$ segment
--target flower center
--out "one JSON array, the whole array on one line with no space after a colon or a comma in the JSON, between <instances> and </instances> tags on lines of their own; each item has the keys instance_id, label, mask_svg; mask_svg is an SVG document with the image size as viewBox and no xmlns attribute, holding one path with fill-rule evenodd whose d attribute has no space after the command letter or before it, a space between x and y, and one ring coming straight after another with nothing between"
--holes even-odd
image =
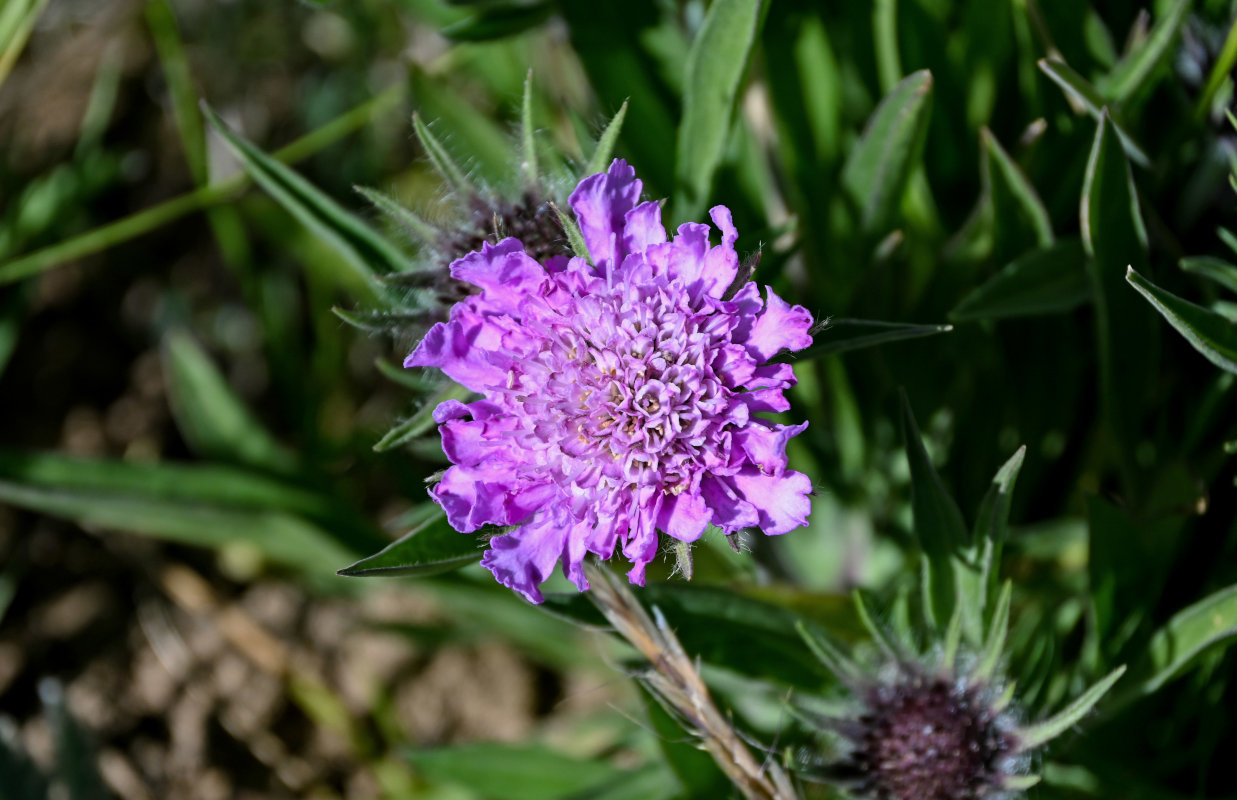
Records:
<instances>
[{"instance_id":1,"label":"flower center","mask_svg":"<svg viewBox=\"0 0 1237 800\"><path fill-rule=\"evenodd\" d=\"M683 491L694 472L720 462L719 436L725 426L729 392L713 369L713 361L729 334L729 326L709 308L697 310L669 287L620 287L608 292L575 298L574 312L551 324L538 361L548 372L539 396L525 398L524 410L545 442L552 441L578 464L564 465L573 483L577 474L599 464L601 478L621 485L660 485L671 494Z\"/></svg>"},{"instance_id":2,"label":"flower center","mask_svg":"<svg viewBox=\"0 0 1237 800\"><path fill-rule=\"evenodd\" d=\"M881 690L870 700L868 712L861 718L865 730L852 756L852 767L862 779L863 794L881 800L970 800L985 797L1001 773L1001 760L1013 749L1010 741L972 689L959 689L944 679L918 678L892 688Z\"/></svg>"}]
</instances>

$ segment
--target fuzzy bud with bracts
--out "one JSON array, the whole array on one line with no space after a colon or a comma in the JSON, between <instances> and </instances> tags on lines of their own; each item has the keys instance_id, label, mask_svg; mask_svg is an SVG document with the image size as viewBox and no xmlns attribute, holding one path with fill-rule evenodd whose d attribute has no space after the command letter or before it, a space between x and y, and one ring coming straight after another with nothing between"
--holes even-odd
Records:
<instances>
[{"instance_id":1,"label":"fuzzy bud with bracts","mask_svg":"<svg viewBox=\"0 0 1237 800\"><path fill-rule=\"evenodd\" d=\"M856 594L861 617L883 649L885 664L873 672L814 632L802 627L801 632L814 652L848 690L852 712L842 716L827 716L801 709L796 712L819 733L825 752L802 756L797 772L802 778L833 784L858 800L1012 800L1041 779L1030 771L1035 755L1045 744L1080 721L1125 671L1123 667L1113 671L1060 712L1041 722L1025 724L1014 700L1014 687L1003 679L998 669L1008 621L1009 591L1007 586L982 651L971 658L962 657L956 637L947 636L944 651L932 659L912 654L911 649L874 621Z\"/></svg>"}]
</instances>

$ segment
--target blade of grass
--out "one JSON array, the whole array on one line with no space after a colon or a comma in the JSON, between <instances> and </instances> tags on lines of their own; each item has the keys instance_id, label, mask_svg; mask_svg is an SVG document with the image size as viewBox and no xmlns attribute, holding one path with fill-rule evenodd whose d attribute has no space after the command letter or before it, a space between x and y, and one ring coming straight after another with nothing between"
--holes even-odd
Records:
<instances>
[{"instance_id":1,"label":"blade of grass","mask_svg":"<svg viewBox=\"0 0 1237 800\"><path fill-rule=\"evenodd\" d=\"M38 19L48 5L48 0L33 0L24 4L19 0L11 0L6 5L0 18L0 86L4 83L21 53Z\"/></svg>"},{"instance_id":2,"label":"blade of grass","mask_svg":"<svg viewBox=\"0 0 1237 800\"><path fill-rule=\"evenodd\" d=\"M1129 268L1125 278L1199 353L1218 366L1230 372L1237 373L1237 325L1218 313L1189 302L1162 289Z\"/></svg>"},{"instance_id":3,"label":"blade of grass","mask_svg":"<svg viewBox=\"0 0 1237 800\"><path fill-rule=\"evenodd\" d=\"M628 109L628 104L625 100L605 128L598 140L597 145L587 165L586 174L595 174L606 170L610 161Z\"/></svg>"},{"instance_id":4,"label":"blade of grass","mask_svg":"<svg viewBox=\"0 0 1237 800\"><path fill-rule=\"evenodd\" d=\"M19 257L0 265L0 286L32 277L69 261L94 254L155 230L185 216L231 200L251 183L249 174L242 172L92 230L73 238ZM293 164L314 154L361 128L375 117L393 108L402 99L404 86L397 85L272 154L273 158L287 164Z\"/></svg>"},{"instance_id":5,"label":"blade of grass","mask_svg":"<svg viewBox=\"0 0 1237 800\"><path fill-rule=\"evenodd\" d=\"M1105 100L1092 85L1062 60L1048 58L1037 61L1039 68L1085 111L1093 118L1099 121L1105 108ZM1115 119L1110 116L1109 121L1120 140L1123 149L1130 160L1144 168L1150 168L1150 160L1144 151Z\"/></svg>"}]
</instances>

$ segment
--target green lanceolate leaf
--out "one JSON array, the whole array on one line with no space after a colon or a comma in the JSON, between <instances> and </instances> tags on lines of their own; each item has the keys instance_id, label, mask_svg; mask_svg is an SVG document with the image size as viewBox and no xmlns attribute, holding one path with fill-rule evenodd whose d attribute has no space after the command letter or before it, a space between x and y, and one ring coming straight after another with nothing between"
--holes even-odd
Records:
<instances>
[{"instance_id":1,"label":"green lanceolate leaf","mask_svg":"<svg viewBox=\"0 0 1237 800\"><path fill-rule=\"evenodd\" d=\"M488 743L409 751L406 755L419 772L432 779L464 786L481 796L493 800L561 800L577 797L591 797L602 788L625 780L629 774L597 759L576 759L537 745L508 745Z\"/></svg>"},{"instance_id":2,"label":"green lanceolate leaf","mask_svg":"<svg viewBox=\"0 0 1237 800\"><path fill-rule=\"evenodd\" d=\"M451 186L452 190L464 197L469 197L477 194L477 190L468 177L464 169L457 164L445 147L432 132L422 119L419 113L414 113L413 118L414 130L429 159L442 178Z\"/></svg>"},{"instance_id":3,"label":"green lanceolate leaf","mask_svg":"<svg viewBox=\"0 0 1237 800\"><path fill-rule=\"evenodd\" d=\"M983 647L979 660L974 669L973 676L979 681L987 681L995 674L1003 654L1009 626L1009 620L1012 597L1012 581L1006 581L994 605L989 625L984 638Z\"/></svg>"},{"instance_id":4,"label":"green lanceolate leaf","mask_svg":"<svg viewBox=\"0 0 1237 800\"><path fill-rule=\"evenodd\" d=\"M1180 268L1189 273L1205 277L1237 294L1237 266L1216 257L1183 257L1179 263Z\"/></svg>"},{"instance_id":5,"label":"green lanceolate leaf","mask_svg":"<svg viewBox=\"0 0 1237 800\"><path fill-rule=\"evenodd\" d=\"M1025 444L1017 450L998 471L979 506L972 534L972 546L979 560L980 576L983 587L983 607L987 607L986 597L997 572L1001 547L1006 537L1013 490L1027 451Z\"/></svg>"},{"instance_id":6,"label":"green lanceolate leaf","mask_svg":"<svg viewBox=\"0 0 1237 800\"><path fill-rule=\"evenodd\" d=\"M441 33L446 38L459 42L481 42L516 36L540 25L549 19L555 7L549 2L521 3L498 3L482 7L477 13L442 28Z\"/></svg>"},{"instance_id":7,"label":"green lanceolate leaf","mask_svg":"<svg viewBox=\"0 0 1237 800\"><path fill-rule=\"evenodd\" d=\"M463 401L472 396L472 392L451 380L426 401L424 406L409 418L398 424L385 434L372 448L376 451L381 452L401 446L432 429L436 424L433 417L434 411L440 403L453 399Z\"/></svg>"},{"instance_id":8,"label":"green lanceolate leaf","mask_svg":"<svg viewBox=\"0 0 1237 800\"><path fill-rule=\"evenodd\" d=\"M198 503L137 492L102 492L33 485L0 480L0 500L16 506L71 520L81 524L140 534L204 547L217 548L236 545L255 549L272 561L318 575L328 575L340 563L354 556L332 536L306 520L281 511L258 507L244 508L212 503Z\"/></svg>"},{"instance_id":9,"label":"green lanceolate leaf","mask_svg":"<svg viewBox=\"0 0 1237 800\"><path fill-rule=\"evenodd\" d=\"M586 174L595 174L606 170L611 160L628 108L626 100L620 107L601 134L593 153L586 167Z\"/></svg>"},{"instance_id":10,"label":"green lanceolate leaf","mask_svg":"<svg viewBox=\"0 0 1237 800\"><path fill-rule=\"evenodd\" d=\"M345 309L336 306L331 309L332 313L343 321L360 330L372 333L390 332L416 325L428 325L435 321L435 316L442 312L438 309L427 308L396 311L360 311ZM411 273L400 273L407 276Z\"/></svg>"},{"instance_id":11,"label":"green lanceolate leaf","mask_svg":"<svg viewBox=\"0 0 1237 800\"><path fill-rule=\"evenodd\" d=\"M871 636L881 647L889 658L898 661L906 659L905 648L896 641L885 627L876 621L869 609L863 592L857 589L852 594L854 605L860 620Z\"/></svg>"},{"instance_id":12,"label":"green lanceolate leaf","mask_svg":"<svg viewBox=\"0 0 1237 800\"><path fill-rule=\"evenodd\" d=\"M355 190L364 197L380 211L417 239L422 246L432 247L438 241L439 233L437 229L410 209L389 196L370 188L357 186ZM397 275L406 273L394 273Z\"/></svg>"},{"instance_id":13,"label":"green lanceolate leaf","mask_svg":"<svg viewBox=\"0 0 1237 800\"><path fill-rule=\"evenodd\" d=\"M1237 373L1237 324L1220 314L1189 302L1166 291L1147 280L1130 268L1127 273L1126 279L1195 349L1213 363L1227 371Z\"/></svg>"},{"instance_id":14,"label":"green lanceolate leaf","mask_svg":"<svg viewBox=\"0 0 1237 800\"><path fill-rule=\"evenodd\" d=\"M535 142L535 130L532 114L532 69L526 74L521 109L521 129L522 169L526 182L530 185L537 185L539 181L539 175Z\"/></svg>"},{"instance_id":15,"label":"green lanceolate leaf","mask_svg":"<svg viewBox=\"0 0 1237 800\"><path fill-rule=\"evenodd\" d=\"M286 473L296 470L296 455L276 441L236 396L208 356L186 332L174 331L166 336L162 353L164 369L168 380L171 405L178 427L188 444L200 455L279 473Z\"/></svg>"},{"instance_id":16,"label":"green lanceolate leaf","mask_svg":"<svg viewBox=\"0 0 1237 800\"><path fill-rule=\"evenodd\" d=\"M1031 183L986 127L980 132L983 155L981 173L988 196L992 204L994 218L996 250L994 254L999 263L1022 253L1033 245L1044 249L1053 243L1053 234L1048 213Z\"/></svg>"},{"instance_id":17,"label":"green lanceolate leaf","mask_svg":"<svg viewBox=\"0 0 1237 800\"><path fill-rule=\"evenodd\" d=\"M823 330L814 334L814 344L803 350L792 353L786 352L774 357L773 361L786 362L795 362L814 359L845 352L897 341L919 338L952 331L953 325L921 325L853 319L831 319Z\"/></svg>"},{"instance_id":18,"label":"green lanceolate leaf","mask_svg":"<svg viewBox=\"0 0 1237 800\"><path fill-rule=\"evenodd\" d=\"M954 500L946 490L929 457L905 394L901 392L902 425L911 478L913 519L916 538L924 554L922 584L925 617L931 629L946 625L958 599L959 580L968 585L977 583L972 574L978 570L959 561L958 556L969 540L965 522ZM979 639L983 608L970 597L964 597L963 631L971 641Z\"/></svg>"},{"instance_id":19,"label":"green lanceolate leaf","mask_svg":"<svg viewBox=\"0 0 1237 800\"><path fill-rule=\"evenodd\" d=\"M278 201L284 209L337 252L351 269L353 282L376 296L380 296L379 286L374 273L401 272L412 268L412 264L398 248L295 172L235 133L209 108L204 108L207 120L238 157L251 177Z\"/></svg>"},{"instance_id":20,"label":"green lanceolate leaf","mask_svg":"<svg viewBox=\"0 0 1237 800\"><path fill-rule=\"evenodd\" d=\"M1037 62L1040 69L1060 87L1080 112L1085 112L1098 121L1104 113L1105 101L1098 91L1084 78L1062 61L1054 59L1042 59ZM1110 121L1127 156L1135 163L1144 168L1150 166L1150 161L1146 154L1122 126L1110 118Z\"/></svg>"},{"instance_id":21,"label":"green lanceolate leaf","mask_svg":"<svg viewBox=\"0 0 1237 800\"><path fill-rule=\"evenodd\" d=\"M1049 719L1020 729L1017 735L1020 746L1027 751L1033 750L1052 740L1082 720L1095 705L1112 687L1126 671L1126 666L1121 666L1111 672L1068 706Z\"/></svg>"},{"instance_id":22,"label":"green lanceolate leaf","mask_svg":"<svg viewBox=\"0 0 1237 800\"><path fill-rule=\"evenodd\" d=\"M963 517L954 500L946 490L928 455L905 393L901 393L902 423L911 475L913 516L916 535L924 551L935 556L948 556L966 545L969 537Z\"/></svg>"},{"instance_id":23,"label":"green lanceolate leaf","mask_svg":"<svg viewBox=\"0 0 1237 800\"><path fill-rule=\"evenodd\" d=\"M1104 413L1128 483L1130 479L1131 446L1141 426L1142 400L1150 394L1158 351L1158 338L1154 319L1129 291L1123 280L1128 267L1147 263L1147 240L1130 169L1106 111L1100 118L1086 168L1080 210L1083 244L1091 258L1089 267L1094 293L1100 361L1100 386Z\"/></svg>"},{"instance_id":24,"label":"green lanceolate leaf","mask_svg":"<svg viewBox=\"0 0 1237 800\"><path fill-rule=\"evenodd\" d=\"M860 224L864 231L877 235L883 234L894 224L909 178L921 155L930 116L933 81L930 71L920 70L903 79L882 100L869 120L861 138L846 160L842 173L843 186L858 210Z\"/></svg>"},{"instance_id":25,"label":"green lanceolate leaf","mask_svg":"<svg viewBox=\"0 0 1237 800\"><path fill-rule=\"evenodd\" d=\"M727 143L741 82L764 12L764 0L715 0L709 6L703 23L688 52L684 85L682 119L678 128L676 152L676 190L675 213L680 219L695 219L703 209Z\"/></svg>"},{"instance_id":26,"label":"green lanceolate leaf","mask_svg":"<svg viewBox=\"0 0 1237 800\"><path fill-rule=\"evenodd\" d=\"M1086 257L1081 241L1072 239L1059 242L1046 248L1033 251L1015 260L970 293L949 313L949 318L955 322L990 320L1061 313L1069 311L1088 301L1091 296L1091 284L1087 274Z\"/></svg>"},{"instance_id":27,"label":"green lanceolate leaf","mask_svg":"<svg viewBox=\"0 0 1237 800\"><path fill-rule=\"evenodd\" d=\"M1142 658L1132 670L1130 693L1139 696L1152 693L1183 672L1205 652L1213 648L1227 647L1237 640L1237 584L1213 594L1176 614L1167 624L1153 635Z\"/></svg>"},{"instance_id":28,"label":"green lanceolate leaf","mask_svg":"<svg viewBox=\"0 0 1237 800\"><path fill-rule=\"evenodd\" d=\"M1123 58L1098 84L1097 88L1104 97L1116 103L1122 103L1129 99L1145 85L1156 69L1170 53L1191 5L1191 0L1177 0L1157 22L1142 44Z\"/></svg>"},{"instance_id":29,"label":"green lanceolate leaf","mask_svg":"<svg viewBox=\"0 0 1237 800\"><path fill-rule=\"evenodd\" d=\"M555 203L549 203L563 228L574 255L586 259L591 263L591 258L585 241L576 220L569 214L564 211Z\"/></svg>"},{"instance_id":30,"label":"green lanceolate leaf","mask_svg":"<svg viewBox=\"0 0 1237 800\"><path fill-rule=\"evenodd\" d=\"M435 508L430 516L398 540L377 553L339 570L338 574L350 577L381 577L426 576L450 571L479 562L484 543L478 535L461 533L451 527L441 509Z\"/></svg>"}]
</instances>

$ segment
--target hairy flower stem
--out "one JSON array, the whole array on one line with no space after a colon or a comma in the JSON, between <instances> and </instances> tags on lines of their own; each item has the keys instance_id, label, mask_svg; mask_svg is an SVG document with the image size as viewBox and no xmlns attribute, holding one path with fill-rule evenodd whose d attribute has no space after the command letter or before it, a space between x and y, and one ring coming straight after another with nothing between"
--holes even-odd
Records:
<instances>
[{"instance_id":1,"label":"hairy flower stem","mask_svg":"<svg viewBox=\"0 0 1237 800\"><path fill-rule=\"evenodd\" d=\"M784 770L775 762L762 764L756 759L724 715L717 709L695 665L658 611L654 608L655 622L638 602L626 585L604 568L588 562L584 566L591 585L590 597L614 628L650 662L651 669L640 678L673 709L711 755L719 767L748 800L797 800L797 796Z\"/></svg>"}]
</instances>

